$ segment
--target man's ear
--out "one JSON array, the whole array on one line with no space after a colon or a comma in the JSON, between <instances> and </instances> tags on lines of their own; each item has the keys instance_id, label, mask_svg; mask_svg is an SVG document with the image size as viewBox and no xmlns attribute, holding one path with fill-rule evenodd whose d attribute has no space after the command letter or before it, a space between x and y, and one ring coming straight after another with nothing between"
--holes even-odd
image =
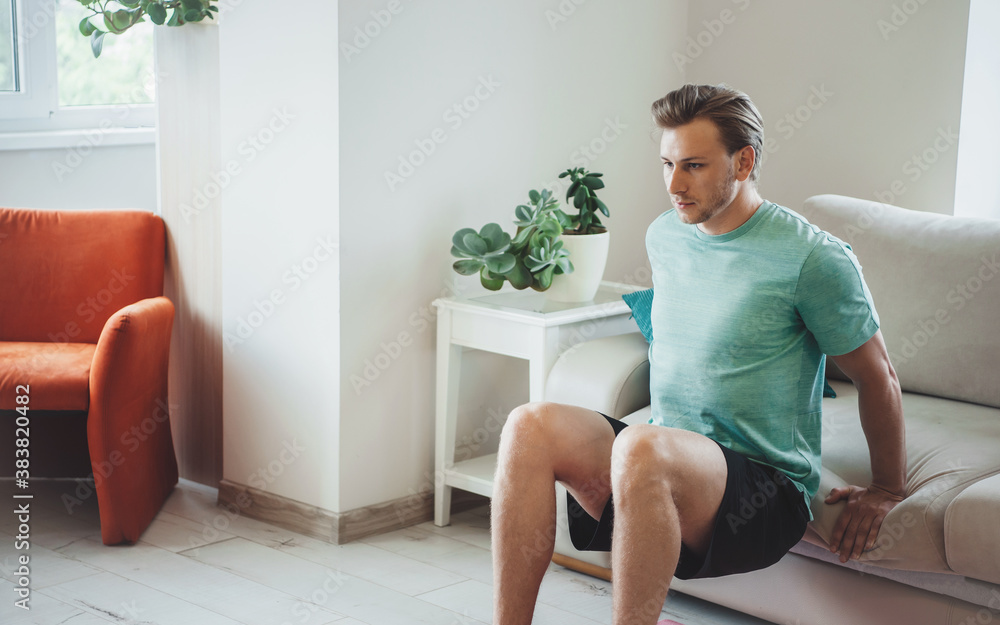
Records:
<instances>
[{"instance_id":1,"label":"man's ear","mask_svg":"<svg viewBox=\"0 0 1000 625\"><path fill-rule=\"evenodd\" d=\"M741 182L747 180L753 170L757 156L753 146L746 145L734 154L735 164L735 176L737 180Z\"/></svg>"}]
</instances>

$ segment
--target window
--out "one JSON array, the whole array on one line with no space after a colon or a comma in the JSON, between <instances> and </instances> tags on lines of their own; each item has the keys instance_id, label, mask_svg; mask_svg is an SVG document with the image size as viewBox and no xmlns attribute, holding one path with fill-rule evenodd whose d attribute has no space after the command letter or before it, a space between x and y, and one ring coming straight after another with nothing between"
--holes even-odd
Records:
<instances>
[{"instance_id":1,"label":"window","mask_svg":"<svg viewBox=\"0 0 1000 625\"><path fill-rule=\"evenodd\" d=\"M118 129L153 128L155 91L152 24L147 21L137 25L121 36L107 34L100 59L93 58L89 40L79 32L80 21L93 13L74 0L0 0L0 133L33 133L49 131L98 130L114 132ZM152 133L146 132L146 141L152 140ZM9 134L2 141L11 144Z\"/></svg>"},{"instance_id":2,"label":"window","mask_svg":"<svg viewBox=\"0 0 1000 625\"><path fill-rule=\"evenodd\" d=\"M1000 102L1000 42L995 33L1000 20L1000 4L990 0L973 0L970 4L969 23L958 148L955 202L955 216L1000 218L1000 194L995 181L1000 159L996 146L1000 138L1000 120L996 114Z\"/></svg>"}]
</instances>

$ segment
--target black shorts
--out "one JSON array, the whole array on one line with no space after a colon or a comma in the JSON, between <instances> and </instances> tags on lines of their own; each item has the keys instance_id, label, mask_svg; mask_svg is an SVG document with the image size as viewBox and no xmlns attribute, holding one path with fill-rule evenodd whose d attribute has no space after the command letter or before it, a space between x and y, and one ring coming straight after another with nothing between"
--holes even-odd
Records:
<instances>
[{"instance_id":1,"label":"black shorts","mask_svg":"<svg viewBox=\"0 0 1000 625\"><path fill-rule=\"evenodd\" d=\"M720 444L728 466L727 482L708 548L702 557L682 545L675 577L682 579L715 577L761 569L776 563L804 534L809 518L809 510L804 496L783 472L744 457ZM614 514L613 497L608 500L600 520L595 520L582 508L571 494L567 494L569 529L573 544L578 550L611 551ZM628 425L599 413L607 419L617 436Z\"/></svg>"}]
</instances>

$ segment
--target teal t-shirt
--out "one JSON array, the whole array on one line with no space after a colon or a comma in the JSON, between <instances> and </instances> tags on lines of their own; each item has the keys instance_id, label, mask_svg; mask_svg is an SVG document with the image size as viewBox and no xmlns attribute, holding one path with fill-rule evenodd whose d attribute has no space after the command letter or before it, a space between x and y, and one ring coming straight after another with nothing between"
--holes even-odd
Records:
<instances>
[{"instance_id":1,"label":"teal t-shirt","mask_svg":"<svg viewBox=\"0 0 1000 625\"><path fill-rule=\"evenodd\" d=\"M653 337L649 350L652 423L698 432L756 461L782 470L810 500L820 485L821 407L826 355L842 355L860 347L878 331L879 320L858 261L848 245L787 208L765 201L748 221L735 230L719 235L706 235L697 226L682 223L672 209L659 216L647 229L646 244L652 269L654 293L651 314Z\"/></svg>"}]
</instances>

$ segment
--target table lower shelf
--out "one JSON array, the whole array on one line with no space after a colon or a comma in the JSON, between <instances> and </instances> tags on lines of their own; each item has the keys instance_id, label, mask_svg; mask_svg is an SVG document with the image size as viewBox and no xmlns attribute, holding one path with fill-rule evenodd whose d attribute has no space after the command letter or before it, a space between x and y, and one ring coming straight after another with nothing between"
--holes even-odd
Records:
<instances>
[{"instance_id":1,"label":"table lower shelf","mask_svg":"<svg viewBox=\"0 0 1000 625\"><path fill-rule=\"evenodd\" d=\"M444 470L444 485L476 493L488 497L492 496L494 474L496 465L497 454L491 454L456 463L453 467Z\"/></svg>"}]
</instances>

